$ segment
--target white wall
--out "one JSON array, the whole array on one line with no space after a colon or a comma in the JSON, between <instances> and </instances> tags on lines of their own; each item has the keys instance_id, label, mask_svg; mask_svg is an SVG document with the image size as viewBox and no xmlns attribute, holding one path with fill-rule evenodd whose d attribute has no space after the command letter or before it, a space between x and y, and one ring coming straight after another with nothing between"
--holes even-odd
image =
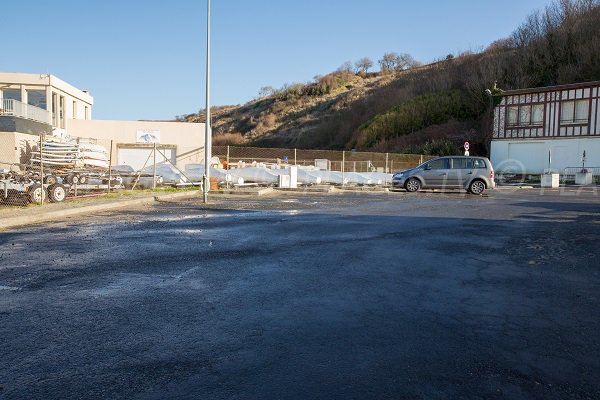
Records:
<instances>
[{"instance_id":1,"label":"white wall","mask_svg":"<svg viewBox=\"0 0 600 400\"><path fill-rule=\"evenodd\" d=\"M535 174L542 174L547 168L562 173L565 167L581 167L583 152L586 151L586 167L600 167L600 138L582 138L579 139L522 140L502 140L492 141L491 148L491 161L497 173L505 172ZM549 166L549 152L551 156L551 161Z\"/></svg>"},{"instance_id":2,"label":"white wall","mask_svg":"<svg viewBox=\"0 0 600 400\"><path fill-rule=\"evenodd\" d=\"M182 167L190 163L198 163L203 162L204 154L204 123L192 123L157 121L121 121L99 120L69 120L68 135L83 138L92 138L98 140L98 144L102 145L108 149L112 139L113 143L113 160L123 161L118 159L118 153L117 149L125 147L137 147L141 148L153 145L137 143L137 130L157 131L161 140L157 144L171 146L176 157L177 164Z\"/></svg>"}]
</instances>

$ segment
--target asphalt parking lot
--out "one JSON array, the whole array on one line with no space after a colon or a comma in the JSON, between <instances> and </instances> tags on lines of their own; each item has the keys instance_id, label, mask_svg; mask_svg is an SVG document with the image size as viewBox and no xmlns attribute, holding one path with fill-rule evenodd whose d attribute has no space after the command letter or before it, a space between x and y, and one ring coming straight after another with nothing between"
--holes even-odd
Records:
<instances>
[{"instance_id":1,"label":"asphalt parking lot","mask_svg":"<svg viewBox=\"0 0 600 400\"><path fill-rule=\"evenodd\" d=\"M600 399L600 261L600 197L597 190L543 192L539 190L492 191L487 197L455 193L414 193L281 194L259 199L222 196L206 206L196 201L161 202L150 208L113 211L0 233L0 399L541 399Z\"/></svg>"}]
</instances>

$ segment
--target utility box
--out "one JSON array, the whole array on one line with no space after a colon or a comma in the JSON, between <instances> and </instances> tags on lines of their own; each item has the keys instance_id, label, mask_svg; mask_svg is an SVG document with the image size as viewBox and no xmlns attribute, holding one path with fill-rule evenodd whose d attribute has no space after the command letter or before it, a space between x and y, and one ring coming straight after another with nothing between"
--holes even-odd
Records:
<instances>
[{"instance_id":1,"label":"utility box","mask_svg":"<svg viewBox=\"0 0 600 400\"><path fill-rule=\"evenodd\" d=\"M291 166L285 169L287 173L288 171L288 174L279 175L279 188L297 188L297 183L298 171L296 166Z\"/></svg>"},{"instance_id":2,"label":"utility box","mask_svg":"<svg viewBox=\"0 0 600 400\"><path fill-rule=\"evenodd\" d=\"M290 188L290 176L288 175L279 175L279 182L278 184L279 188Z\"/></svg>"},{"instance_id":3,"label":"utility box","mask_svg":"<svg viewBox=\"0 0 600 400\"><path fill-rule=\"evenodd\" d=\"M327 159L315 159L315 167L319 169L320 170L330 170L330 161Z\"/></svg>"},{"instance_id":4,"label":"utility box","mask_svg":"<svg viewBox=\"0 0 600 400\"><path fill-rule=\"evenodd\" d=\"M541 175L541 187L544 188L558 188L559 186L560 180L560 175L557 173L546 173Z\"/></svg>"},{"instance_id":5,"label":"utility box","mask_svg":"<svg viewBox=\"0 0 600 400\"><path fill-rule=\"evenodd\" d=\"M593 177L591 172L577 172L575 178L575 184L580 185L591 185L593 180Z\"/></svg>"}]
</instances>

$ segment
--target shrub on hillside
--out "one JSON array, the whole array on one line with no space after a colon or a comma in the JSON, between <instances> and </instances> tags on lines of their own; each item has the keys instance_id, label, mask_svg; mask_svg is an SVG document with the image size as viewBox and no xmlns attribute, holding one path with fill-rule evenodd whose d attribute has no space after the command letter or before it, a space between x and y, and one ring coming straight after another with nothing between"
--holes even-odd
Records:
<instances>
[{"instance_id":1,"label":"shrub on hillside","mask_svg":"<svg viewBox=\"0 0 600 400\"><path fill-rule=\"evenodd\" d=\"M455 90L429 95L420 96L396 106L387 112L376 116L360 128L357 139L357 146L362 149L372 147L378 142L392 137L405 135L432 125L444 123L452 119L461 120L474 119L481 115L485 110L484 106L478 103L473 103L463 91Z\"/></svg>"},{"instance_id":2,"label":"shrub on hillside","mask_svg":"<svg viewBox=\"0 0 600 400\"><path fill-rule=\"evenodd\" d=\"M217 146L236 145L241 144L245 141L243 137L240 133L220 133L222 134L217 134L212 137L212 146Z\"/></svg>"}]
</instances>

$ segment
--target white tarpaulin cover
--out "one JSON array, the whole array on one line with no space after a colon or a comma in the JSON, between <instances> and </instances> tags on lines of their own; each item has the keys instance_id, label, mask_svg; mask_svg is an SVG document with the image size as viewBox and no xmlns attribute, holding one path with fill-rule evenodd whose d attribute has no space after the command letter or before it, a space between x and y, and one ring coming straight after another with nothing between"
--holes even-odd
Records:
<instances>
[{"instance_id":1,"label":"white tarpaulin cover","mask_svg":"<svg viewBox=\"0 0 600 400\"><path fill-rule=\"evenodd\" d=\"M239 177L243 178L245 182L267 183L269 184L273 183L278 183L279 179L278 175L265 168L261 167L250 167L246 168L237 168L229 170L230 174L235 177Z\"/></svg>"},{"instance_id":2,"label":"white tarpaulin cover","mask_svg":"<svg viewBox=\"0 0 600 400\"><path fill-rule=\"evenodd\" d=\"M221 182L227 182L240 185L244 183L244 179L241 177L235 177L228 171L221 169L211 167L209 171L210 171L210 176L215 178ZM204 173L204 164L188 164L185 168L186 174L188 178L196 182L202 181Z\"/></svg>"},{"instance_id":3,"label":"white tarpaulin cover","mask_svg":"<svg viewBox=\"0 0 600 400\"><path fill-rule=\"evenodd\" d=\"M321 178L311 174L309 171L298 168L297 171L297 179L298 183L307 184L319 184L322 182ZM277 168L275 169L269 169L269 172L273 173L277 175L290 175L290 168Z\"/></svg>"}]
</instances>

